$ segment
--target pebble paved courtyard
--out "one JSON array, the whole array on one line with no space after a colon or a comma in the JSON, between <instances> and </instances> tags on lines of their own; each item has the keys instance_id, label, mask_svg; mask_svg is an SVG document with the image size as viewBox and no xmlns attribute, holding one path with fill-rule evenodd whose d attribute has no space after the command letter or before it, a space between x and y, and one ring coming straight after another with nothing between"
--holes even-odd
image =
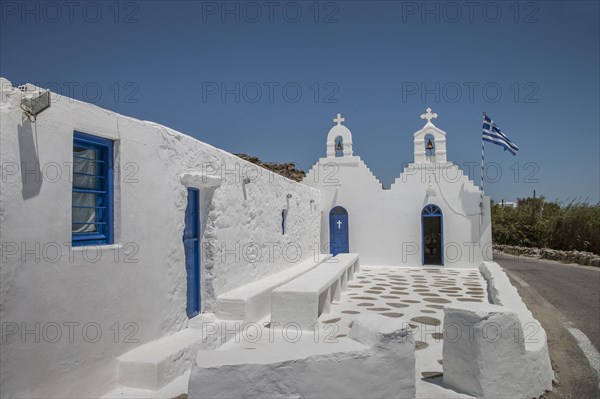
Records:
<instances>
[{"instance_id":1,"label":"pebble paved courtyard","mask_svg":"<svg viewBox=\"0 0 600 399\"><path fill-rule=\"evenodd\" d=\"M330 312L321 316L319 322L332 325L328 330L340 337L346 336L355 317L360 314L377 313L388 317L405 319L413 329L416 347L416 360L417 388L419 397L443 397L446 390L436 384L442 374L442 356L444 307L453 303L476 302L488 304L486 283L477 269L464 270L458 269L434 268L364 267L348 284L347 290L342 293L340 300L332 303ZM453 391L451 397L457 397Z\"/></svg>"},{"instance_id":2,"label":"pebble paved courtyard","mask_svg":"<svg viewBox=\"0 0 600 399\"><path fill-rule=\"evenodd\" d=\"M319 342L336 342L336 338L347 337L354 320L359 315L375 313L392 318L402 319L412 328L415 342L416 356L416 382L417 398L473 398L442 386L443 359L442 355L444 335L444 307L449 305L473 302L480 303L489 303L487 296L487 284L478 269L424 268L411 268L362 266L360 272L355 274L341 294L339 301L333 301L328 312L322 314L319 320ZM263 333L258 336L253 335L253 329L249 329L244 335L247 339L233 339L223 345L220 349L230 349L237 348L252 350L274 342L301 343L294 339L282 340L282 334L273 333ZM310 343L317 340L313 335L315 330L311 329L302 332L298 338L301 342ZM270 322L265 321L265 328L271 329ZM294 336L296 331L292 328L289 333ZM449 327L446 333L450 334L454 331Z\"/></svg>"}]
</instances>

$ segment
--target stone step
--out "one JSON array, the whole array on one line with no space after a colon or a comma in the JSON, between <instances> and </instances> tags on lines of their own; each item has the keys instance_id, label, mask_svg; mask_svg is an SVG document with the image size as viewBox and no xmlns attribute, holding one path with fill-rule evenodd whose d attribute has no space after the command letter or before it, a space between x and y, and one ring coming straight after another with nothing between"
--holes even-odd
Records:
<instances>
[{"instance_id":1,"label":"stone step","mask_svg":"<svg viewBox=\"0 0 600 399\"><path fill-rule=\"evenodd\" d=\"M170 399L177 398L184 394L188 394L188 387L191 370L184 373L184 374L176 378L171 382L158 390L151 390L121 386L120 386L113 390L102 396L101 399Z\"/></svg>"},{"instance_id":2,"label":"stone step","mask_svg":"<svg viewBox=\"0 0 600 399\"><path fill-rule=\"evenodd\" d=\"M118 364L119 384L126 387L137 388L156 391L165 386L190 369L196 353L201 348L208 346L202 342L203 334L202 329L186 328L176 333L145 344L122 355L117 358Z\"/></svg>"}]
</instances>

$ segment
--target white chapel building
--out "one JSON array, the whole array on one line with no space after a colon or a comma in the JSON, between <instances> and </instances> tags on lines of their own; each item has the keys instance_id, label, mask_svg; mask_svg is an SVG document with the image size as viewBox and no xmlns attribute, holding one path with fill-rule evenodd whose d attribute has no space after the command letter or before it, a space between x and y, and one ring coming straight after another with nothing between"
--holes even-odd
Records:
<instances>
[{"instance_id":1,"label":"white chapel building","mask_svg":"<svg viewBox=\"0 0 600 399\"><path fill-rule=\"evenodd\" d=\"M356 154L351 131L342 123L346 120L338 114L327 136L326 157L321 158L309 171L302 183L320 190L322 211L321 218L321 243L329 243L331 253L348 252L360 253L362 262L369 265L421 266L430 265L457 267L475 267L486 257L491 260L491 228L488 196L483 197L483 215L481 191L458 167L447 159L446 133L431 122L438 116L429 109L421 117L427 123L413 135L414 159L405 168L389 189L385 189L360 157Z\"/></svg>"}]
</instances>

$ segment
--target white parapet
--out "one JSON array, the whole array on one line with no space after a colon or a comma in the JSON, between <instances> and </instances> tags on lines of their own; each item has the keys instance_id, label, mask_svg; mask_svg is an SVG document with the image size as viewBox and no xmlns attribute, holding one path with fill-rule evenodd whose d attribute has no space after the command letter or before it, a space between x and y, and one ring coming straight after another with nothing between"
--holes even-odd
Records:
<instances>
[{"instance_id":1,"label":"white parapet","mask_svg":"<svg viewBox=\"0 0 600 399\"><path fill-rule=\"evenodd\" d=\"M366 315L357 317L350 333L350 338L342 337L331 343L315 343L311 341L294 343L272 343L251 351L241 348L198 352L189 383L189 398L235 398L250 397L255 398L268 397L291 398L362 398L366 397L389 398L415 398L415 352L413 335L406 322L377 315Z\"/></svg>"},{"instance_id":2,"label":"white parapet","mask_svg":"<svg viewBox=\"0 0 600 399\"><path fill-rule=\"evenodd\" d=\"M492 304L473 304L449 305L444 310L443 380L444 384L454 389L477 397L492 398L529 398L541 396L544 392L552 389L553 373L549 356L545 331L527 308L499 265L492 262L482 262L480 269L487 282Z\"/></svg>"}]
</instances>

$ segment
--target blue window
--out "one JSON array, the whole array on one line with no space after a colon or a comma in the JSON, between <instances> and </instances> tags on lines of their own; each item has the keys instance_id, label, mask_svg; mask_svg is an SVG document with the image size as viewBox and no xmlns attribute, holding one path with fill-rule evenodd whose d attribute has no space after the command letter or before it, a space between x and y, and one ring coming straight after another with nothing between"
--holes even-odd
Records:
<instances>
[{"instance_id":1,"label":"blue window","mask_svg":"<svg viewBox=\"0 0 600 399\"><path fill-rule=\"evenodd\" d=\"M113 244L113 141L79 132L74 132L73 149L72 211L72 246Z\"/></svg>"},{"instance_id":2,"label":"blue window","mask_svg":"<svg viewBox=\"0 0 600 399\"><path fill-rule=\"evenodd\" d=\"M285 235L285 229L287 214L286 210L284 208L281 213L281 225L282 235Z\"/></svg>"}]
</instances>

